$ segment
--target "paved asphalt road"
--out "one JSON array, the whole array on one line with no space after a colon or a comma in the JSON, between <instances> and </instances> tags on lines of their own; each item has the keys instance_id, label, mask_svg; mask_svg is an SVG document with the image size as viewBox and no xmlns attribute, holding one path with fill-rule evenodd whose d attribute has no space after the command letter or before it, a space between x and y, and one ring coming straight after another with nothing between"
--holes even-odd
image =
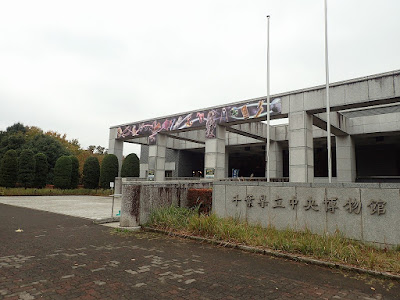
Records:
<instances>
[{"instance_id":1,"label":"paved asphalt road","mask_svg":"<svg viewBox=\"0 0 400 300\"><path fill-rule=\"evenodd\" d=\"M153 233L116 233L115 229L93 224L91 220L7 205L0 204L0 299L182 299L400 299L400 282L380 280L365 276L254 254L239 251Z\"/></svg>"}]
</instances>

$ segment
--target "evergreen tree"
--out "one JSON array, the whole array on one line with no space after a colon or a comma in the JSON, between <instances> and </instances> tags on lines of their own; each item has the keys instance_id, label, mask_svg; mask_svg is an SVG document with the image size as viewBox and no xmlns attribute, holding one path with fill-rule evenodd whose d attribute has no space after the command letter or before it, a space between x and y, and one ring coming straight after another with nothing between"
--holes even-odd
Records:
<instances>
[{"instance_id":1,"label":"evergreen tree","mask_svg":"<svg viewBox=\"0 0 400 300\"><path fill-rule=\"evenodd\" d=\"M35 167L34 186L37 188L42 188L46 186L46 180L48 172L48 166L47 159L46 155L42 153L39 153L34 156L35 160Z\"/></svg>"},{"instance_id":2,"label":"evergreen tree","mask_svg":"<svg viewBox=\"0 0 400 300\"><path fill-rule=\"evenodd\" d=\"M71 185L72 162L70 156L61 156L56 162L54 169L54 184L56 188L64 189L68 189L72 186Z\"/></svg>"},{"instance_id":3,"label":"evergreen tree","mask_svg":"<svg viewBox=\"0 0 400 300\"><path fill-rule=\"evenodd\" d=\"M33 151L29 150L30 149L26 149L21 152L21 153L19 157L18 164L18 182L24 186L25 188L30 187L32 187L34 182L35 166L35 162L34 155Z\"/></svg>"},{"instance_id":4,"label":"evergreen tree","mask_svg":"<svg viewBox=\"0 0 400 300\"><path fill-rule=\"evenodd\" d=\"M1 186L8 187L15 187L16 182L17 180L18 172L17 152L14 150L8 150L4 155L1 161L0 166L0 180Z\"/></svg>"},{"instance_id":5,"label":"evergreen tree","mask_svg":"<svg viewBox=\"0 0 400 300\"><path fill-rule=\"evenodd\" d=\"M78 187L79 179L79 163L78 159L74 156L70 156L71 161L72 165L71 176L71 187L72 189L76 189Z\"/></svg>"},{"instance_id":6,"label":"evergreen tree","mask_svg":"<svg viewBox=\"0 0 400 300\"><path fill-rule=\"evenodd\" d=\"M118 176L118 158L113 154L107 154L104 158L101 165L100 176L100 187L104 189L106 189L110 188L110 182L114 182L116 177Z\"/></svg>"},{"instance_id":7,"label":"evergreen tree","mask_svg":"<svg viewBox=\"0 0 400 300\"><path fill-rule=\"evenodd\" d=\"M121 177L139 177L139 159L135 153L131 153L124 159L121 170Z\"/></svg>"},{"instance_id":8,"label":"evergreen tree","mask_svg":"<svg viewBox=\"0 0 400 300\"><path fill-rule=\"evenodd\" d=\"M7 151L10 150L16 150L17 157L18 157L25 143L25 137L23 133L21 132L17 132L13 133L7 133L3 134L3 135L0 146L0 158L2 158Z\"/></svg>"},{"instance_id":9,"label":"evergreen tree","mask_svg":"<svg viewBox=\"0 0 400 300\"><path fill-rule=\"evenodd\" d=\"M36 134L24 147L31 149L35 153L43 153L47 156L48 169L49 167L48 173L47 184L53 181L54 174L54 170L57 159L64 155L71 155L68 151L56 138L43 134Z\"/></svg>"},{"instance_id":10,"label":"evergreen tree","mask_svg":"<svg viewBox=\"0 0 400 300\"><path fill-rule=\"evenodd\" d=\"M99 161L97 157L88 157L85 162L84 164L83 171L83 182L84 188L91 189L97 189L99 185L100 171L100 166Z\"/></svg>"},{"instance_id":11,"label":"evergreen tree","mask_svg":"<svg viewBox=\"0 0 400 300\"><path fill-rule=\"evenodd\" d=\"M17 122L19 123L16 123L11 126L7 127L6 131L8 132L6 133L16 133L20 132L24 134L27 132L27 128L21 123Z\"/></svg>"}]
</instances>

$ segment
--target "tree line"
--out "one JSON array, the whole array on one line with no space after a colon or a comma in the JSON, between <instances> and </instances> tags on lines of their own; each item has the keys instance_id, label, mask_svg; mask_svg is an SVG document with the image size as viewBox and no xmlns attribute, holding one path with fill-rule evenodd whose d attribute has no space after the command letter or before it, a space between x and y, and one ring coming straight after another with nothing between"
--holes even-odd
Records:
<instances>
[{"instance_id":1,"label":"tree line","mask_svg":"<svg viewBox=\"0 0 400 300\"><path fill-rule=\"evenodd\" d=\"M95 189L99 187L108 189L110 184L118 174L118 159L114 154L107 154L106 149L100 146L89 146L87 150L81 149L78 140L68 141L65 135L61 135L55 132L44 132L39 128L25 126L19 122L0 132L0 186L9 187L17 186L42 188L49 184L53 184L57 188L67 189L77 188L80 183L86 188ZM121 171L121 177L139 177L139 160L136 154L130 154L124 159Z\"/></svg>"}]
</instances>

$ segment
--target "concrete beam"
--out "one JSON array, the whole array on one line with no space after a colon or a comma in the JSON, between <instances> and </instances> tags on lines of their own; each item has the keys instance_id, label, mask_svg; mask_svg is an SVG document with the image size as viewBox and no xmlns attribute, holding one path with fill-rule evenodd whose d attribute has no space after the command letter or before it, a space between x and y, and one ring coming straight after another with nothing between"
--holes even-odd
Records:
<instances>
[{"instance_id":1,"label":"concrete beam","mask_svg":"<svg viewBox=\"0 0 400 300\"><path fill-rule=\"evenodd\" d=\"M378 105L385 105L389 104L398 103L400 102L400 97L394 97L390 98L384 97L384 98L360 102L358 103L345 104L341 105L331 106L330 110L332 112L344 110L351 109L363 108ZM313 109L305 111L309 114L314 114L326 112L326 108L325 107L323 108Z\"/></svg>"},{"instance_id":2,"label":"concrete beam","mask_svg":"<svg viewBox=\"0 0 400 300\"><path fill-rule=\"evenodd\" d=\"M234 128L230 126L224 126L226 127L226 131L234 133L240 135L244 136L258 140L259 140L265 143L266 142L266 138L261 136L257 135L247 132Z\"/></svg>"},{"instance_id":3,"label":"concrete beam","mask_svg":"<svg viewBox=\"0 0 400 300\"><path fill-rule=\"evenodd\" d=\"M166 136L174 139L186 141L200 144L204 145L206 143L203 141L201 141L189 138L171 134L164 133L162 134Z\"/></svg>"},{"instance_id":4,"label":"concrete beam","mask_svg":"<svg viewBox=\"0 0 400 300\"><path fill-rule=\"evenodd\" d=\"M318 117L314 115L313 116L313 125L326 131L327 129L327 122ZM331 126L331 133L335 135L336 136L346 136L349 134L344 131L343 130L332 125Z\"/></svg>"}]
</instances>

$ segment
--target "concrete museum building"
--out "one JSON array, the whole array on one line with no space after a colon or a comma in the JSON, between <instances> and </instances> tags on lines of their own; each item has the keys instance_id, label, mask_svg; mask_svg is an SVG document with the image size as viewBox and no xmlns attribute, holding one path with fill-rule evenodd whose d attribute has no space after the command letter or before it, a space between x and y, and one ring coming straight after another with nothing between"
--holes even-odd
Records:
<instances>
[{"instance_id":1,"label":"concrete museum building","mask_svg":"<svg viewBox=\"0 0 400 300\"><path fill-rule=\"evenodd\" d=\"M233 177L253 178L260 180L266 177L266 150L267 126L264 121L267 117L267 97L260 97L219 106L110 127L109 152L117 156L121 165L124 142L141 144L140 169L140 179L159 181L177 179L198 179L203 177L216 180ZM400 70L334 83L330 85L332 165L333 182L400 182ZM285 181L303 183L327 183L328 170L327 155L326 89L324 85L271 96L270 114L273 125L275 120L283 119L285 122L270 127L270 173L271 181Z\"/></svg>"},{"instance_id":2,"label":"concrete museum building","mask_svg":"<svg viewBox=\"0 0 400 300\"><path fill-rule=\"evenodd\" d=\"M124 142L141 144L140 178L120 178L116 180L116 189L122 196L120 225L128 227L145 224L152 210L164 205L192 206L189 194L201 189L209 191L212 212L220 217L234 217L249 223L281 229L308 230L318 234L340 232L346 237L385 246L400 246L400 70L335 83L330 86L330 121L333 182L328 183L326 92L325 85L274 95L270 99L270 119L285 119L284 123L270 127L269 168L266 168L267 126L264 121L267 117L267 99L262 97L194 111L111 127L110 131L109 152L118 156L121 165ZM269 169L271 182L267 182L265 169Z\"/></svg>"}]
</instances>

